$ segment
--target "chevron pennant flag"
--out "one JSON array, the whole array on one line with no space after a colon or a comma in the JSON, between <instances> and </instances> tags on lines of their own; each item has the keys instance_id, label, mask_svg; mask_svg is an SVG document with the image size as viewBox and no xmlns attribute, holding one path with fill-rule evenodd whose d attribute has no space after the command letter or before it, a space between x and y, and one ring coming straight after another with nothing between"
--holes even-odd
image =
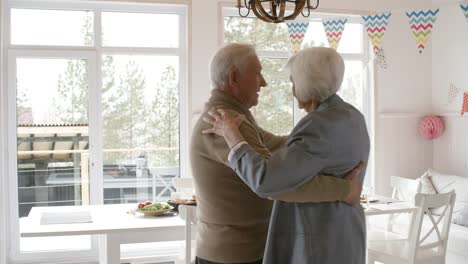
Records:
<instances>
[{"instance_id":1,"label":"chevron pennant flag","mask_svg":"<svg viewBox=\"0 0 468 264\"><path fill-rule=\"evenodd\" d=\"M464 94L462 107L461 114L462 115L464 115L465 112L468 112L468 94L466 91Z\"/></svg>"},{"instance_id":2,"label":"chevron pennant flag","mask_svg":"<svg viewBox=\"0 0 468 264\"><path fill-rule=\"evenodd\" d=\"M462 10L464 13L464 15L468 22L468 4L460 4L460 6Z\"/></svg>"},{"instance_id":3,"label":"chevron pennant flag","mask_svg":"<svg viewBox=\"0 0 468 264\"><path fill-rule=\"evenodd\" d=\"M389 19L391 15L391 13L381 13L383 14L378 14L372 15L362 16L363 20L364 20L367 32L373 46L374 51L380 49L381 49L382 41L387 28L389 23Z\"/></svg>"},{"instance_id":4,"label":"chevron pennant flag","mask_svg":"<svg viewBox=\"0 0 468 264\"><path fill-rule=\"evenodd\" d=\"M458 95L461 91L461 89L453 84L454 83L450 83L448 93L448 100L447 100L449 104L453 103Z\"/></svg>"},{"instance_id":5,"label":"chevron pennant flag","mask_svg":"<svg viewBox=\"0 0 468 264\"><path fill-rule=\"evenodd\" d=\"M328 39L329 45L331 48L338 49L339 44L346 24L348 20L347 18L342 18L344 19L333 19L323 20L323 24L324 26L327 39Z\"/></svg>"},{"instance_id":6,"label":"chevron pennant flag","mask_svg":"<svg viewBox=\"0 0 468 264\"><path fill-rule=\"evenodd\" d=\"M302 22L304 23L296 22L290 22L292 23L287 23L288 29L289 34L292 47L292 49L294 53L300 50L301 46L303 40L309 24L309 22Z\"/></svg>"},{"instance_id":7,"label":"chevron pennant flag","mask_svg":"<svg viewBox=\"0 0 468 264\"><path fill-rule=\"evenodd\" d=\"M375 54L375 58L378 65L385 69L387 68L387 64L385 56L384 51L382 47L383 38L387 29L389 22L389 18L391 17L391 13L382 13L378 14L363 16L362 17L365 23L366 29L373 48Z\"/></svg>"},{"instance_id":8,"label":"chevron pennant flag","mask_svg":"<svg viewBox=\"0 0 468 264\"><path fill-rule=\"evenodd\" d=\"M416 39L418 49L420 54L421 54L424 49L429 41L432 30L436 21L437 16L439 9L427 10L413 11L409 13L407 11L406 14L409 19L411 27L412 32Z\"/></svg>"}]
</instances>

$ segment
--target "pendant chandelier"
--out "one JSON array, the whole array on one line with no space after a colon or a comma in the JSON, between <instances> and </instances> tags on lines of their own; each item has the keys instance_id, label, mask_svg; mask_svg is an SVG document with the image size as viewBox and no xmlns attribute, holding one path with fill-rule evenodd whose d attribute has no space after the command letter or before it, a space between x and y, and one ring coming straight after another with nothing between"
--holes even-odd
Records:
<instances>
[{"instance_id":1,"label":"pendant chandelier","mask_svg":"<svg viewBox=\"0 0 468 264\"><path fill-rule=\"evenodd\" d=\"M251 11L260 19L266 22L277 23L283 22L287 20L292 20L296 18L300 13L305 17L309 17L311 10L317 9L319 5L319 0L315 0L315 4L313 7L310 3L311 0L237 0L237 7L239 11L239 15L242 17L247 17Z\"/></svg>"}]
</instances>

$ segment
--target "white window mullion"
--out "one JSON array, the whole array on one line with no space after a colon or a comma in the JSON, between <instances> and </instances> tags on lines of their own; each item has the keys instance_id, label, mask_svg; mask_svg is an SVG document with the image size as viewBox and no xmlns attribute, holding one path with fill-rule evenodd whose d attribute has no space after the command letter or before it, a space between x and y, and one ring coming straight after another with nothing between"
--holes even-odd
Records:
<instances>
[{"instance_id":1,"label":"white window mullion","mask_svg":"<svg viewBox=\"0 0 468 264\"><path fill-rule=\"evenodd\" d=\"M102 52L100 47L102 42L101 21L101 12L97 10L94 14L94 30L95 34L94 45L96 51L94 54L93 63L88 64L93 66L93 70L89 69L93 76L90 76L89 101L89 128L90 136L89 140L90 160L90 180L92 184L90 184L90 200L91 204L103 204L104 193L103 188L102 136L102 118L101 97L102 77L101 68Z\"/></svg>"},{"instance_id":2,"label":"white window mullion","mask_svg":"<svg viewBox=\"0 0 468 264\"><path fill-rule=\"evenodd\" d=\"M188 142L189 138L188 127L188 116L189 102L187 94L187 47L187 37L186 30L187 26L186 15L187 11L185 7L184 13L179 15L179 46L178 50L179 60L179 159L180 173L181 177L187 177L192 174L189 172L188 159Z\"/></svg>"},{"instance_id":3,"label":"white window mullion","mask_svg":"<svg viewBox=\"0 0 468 264\"><path fill-rule=\"evenodd\" d=\"M8 200L8 213L10 225L9 231L10 255L18 257L19 253L19 245L20 247L19 234L18 195L17 170L16 172L17 164L17 155L13 155L13 153L17 153L16 128L17 128L16 117L16 88L15 90L16 82L16 52L8 52L8 61L7 68L9 69L7 77L7 98L11 98L7 102L7 132L8 144L7 148L8 150L7 154L8 173L9 177L7 177L9 199Z\"/></svg>"},{"instance_id":4,"label":"white window mullion","mask_svg":"<svg viewBox=\"0 0 468 264\"><path fill-rule=\"evenodd\" d=\"M96 57L95 55L88 65L89 73L89 136L90 168L90 204L103 204L103 184L102 139L102 116L100 115L102 111L101 106L101 95L100 84L101 82L98 77L100 74L96 72L98 67L97 64L99 54Z\"/></svg>"},{"instance_id":5,"label":"white window mullion","mask_svg":"<svg viewBox=\"0 0 468 264\"><path fill-rule=\"evenodd\" d=\"M13 0L10 5L12 8L37 9L49 9L72 10L89 10L93 9L104 8L113 12L137 12L148 13L155 12L167 14L180 14L180 5L185 3L180 3L166 4L162 3L155 6L155 3L146 3L128 2L106 1L99 1L77 0L67 0L63 1L51 0L43 0L39 1L35 0Z\"/></svg>"},{"instance_id":6,"label":"white window mullion","mask_svg":"<svg viewBox=\"0 0 468 264\"><path fill-rule=\"evenodd\" d=\"M103 47L99 49L103 52L101 53L110 54L125 54L146 55L153 55L157 54L158 55L177 56L181 56L181 53L183 53L180 48L155 48L133 47Z\"/></svg>"},{"instance_id":7,"label":"white window mullion","mask_svg":"<svg viewBox=\"0 0 468 264\"><path fill-rule=\"evenodd\" d=\"M7 231L7 226L9 226L10 219L8 217L9 199L8 194L6 191L6 186L9 186L8 173L8 164L7 159L9 155L7 151L8 133L4 128L0 132L0 192L0 223L0 233L3 234L2 241L0 241L0 264L6 264L6 261L8 253L8 241L11 241L11 234ZM0 1L0 34L4 39L0 41L0 127L7 127L7 106L8 98L6 78L7 74L8 63L6 59L6 53L4 49L9 42L9 14L6 1Z\"/></svg>"}]
</instances>

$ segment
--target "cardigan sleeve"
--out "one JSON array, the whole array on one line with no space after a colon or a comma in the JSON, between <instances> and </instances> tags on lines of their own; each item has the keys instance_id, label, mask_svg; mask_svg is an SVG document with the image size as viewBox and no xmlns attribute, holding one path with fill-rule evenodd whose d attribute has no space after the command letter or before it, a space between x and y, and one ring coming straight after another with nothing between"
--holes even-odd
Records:
<instances>
[{"instance_id":1,"label":"cardigan sleeve","mask_svg":"<svg viewBox=\"0 0 468 264\"><path fill-rule=\"evenodd\" d=\"M251 146L247 145L242 146L234 152L229 161L230 165L236 172L241 179L256 193L262 197L268 197L283 193L297 188L312 179L326 167L331 150L331 145L324 136L321 128L309 127L306 131L302 130L292 134L286 147L278 150L268 159L256 152ZM318 126L313 124L311 126Z\"/></svg>"}]
</instances>

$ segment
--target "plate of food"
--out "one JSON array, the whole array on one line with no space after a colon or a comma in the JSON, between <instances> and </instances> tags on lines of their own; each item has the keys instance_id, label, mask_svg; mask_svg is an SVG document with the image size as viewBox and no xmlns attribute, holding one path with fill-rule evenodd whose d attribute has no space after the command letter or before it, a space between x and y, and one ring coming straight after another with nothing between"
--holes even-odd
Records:
<instances>
[{"instance_id":1,"label":"plate of food","mask_svg":"<svg viewBox=\"0 0 468 264\"><path fill-rule=\"evenodd\" d=\"M170 205L174 207L174 210L178 210L178 206L182 204L185 205L196 206L197 204L196 200L192 198L193 199L172 199L166 202Z\"/></svg>"},{"instance_id":2,"label":"plate of food","mask_svg":"<svg viewBox=\"0 0 468 264\"><path fill-rule=\"evenodd\" d=\"M378 199L374 198L370 198L363 196L361 196L360 202L363 203L375 203L379 201Z\"/></svg>"},{"instance_id":3,"label":"plate of food","mask_svg":"<svg viewBox=\"0 0 468 264\"><path fill-rule=\"evenodd\" d=\"M138 204L138 209L135 210L135 212L144 214L146 216L157 216L162 215L174 209L175 208L167 204L146 202L147 203L142 203Z\"/></svg>"}]
</instances>

